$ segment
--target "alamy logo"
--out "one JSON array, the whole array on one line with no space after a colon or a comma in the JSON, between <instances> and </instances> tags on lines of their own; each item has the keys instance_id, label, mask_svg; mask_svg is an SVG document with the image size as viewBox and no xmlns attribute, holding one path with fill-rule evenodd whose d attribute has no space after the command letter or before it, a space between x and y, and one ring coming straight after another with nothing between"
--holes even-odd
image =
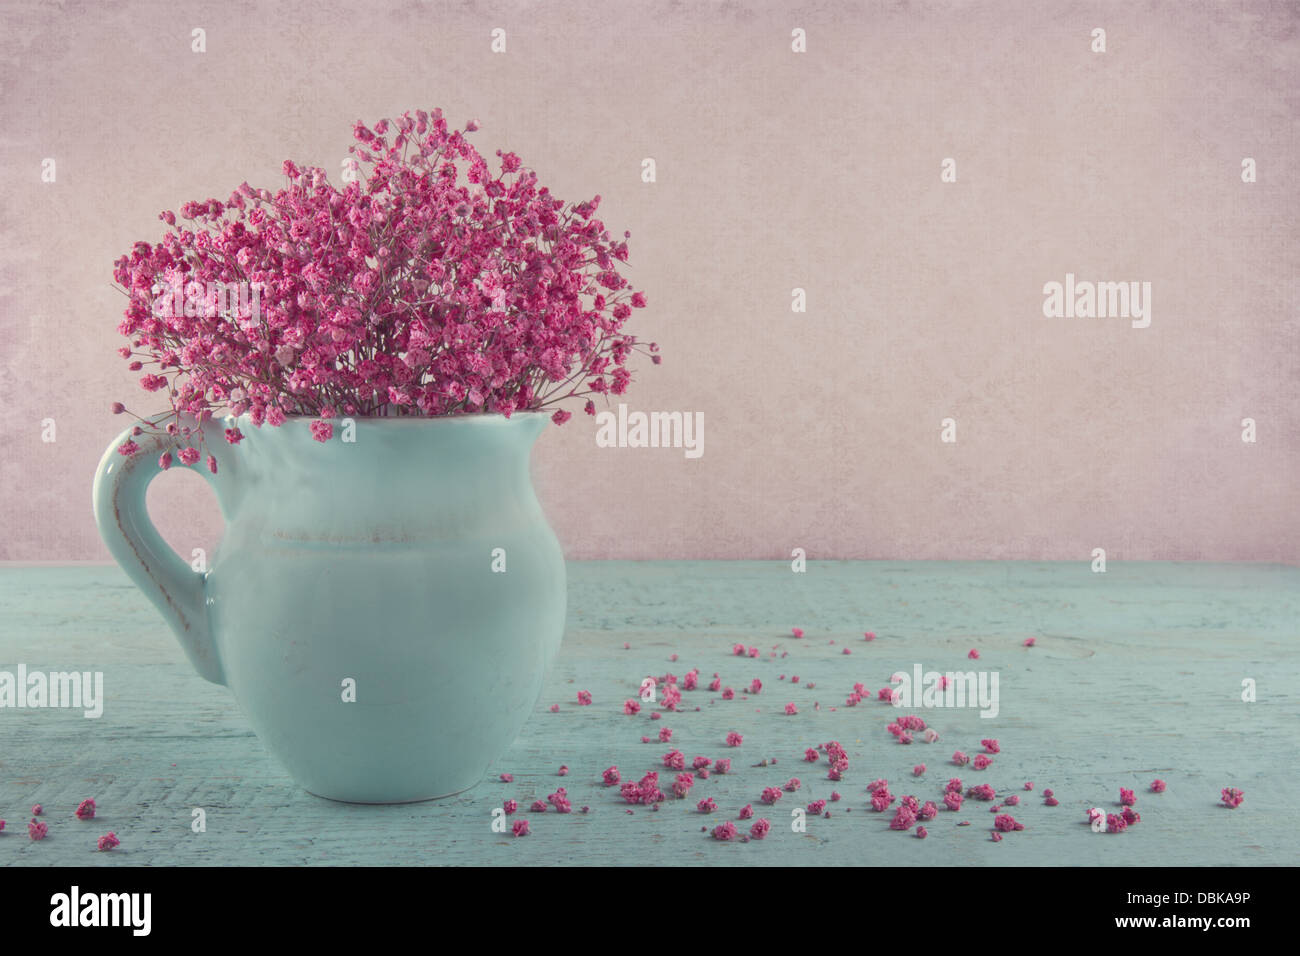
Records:
<instances>
[{"instance_id":1,"label":"alamy logo","mask_svg":"<svg viewBox=\"0 0 1300 956\"><path fill-rule=\"evenodd\" d=\"M50 925L56 927L132 927L134 936L149 936L151 929L151 893L81 893L78 886L73 885L69 893L56 893L51 898Z\"/></svg>"},{"instance_id":2,"label":"alamy logo","mask_svg":"<svg viewBox=\"0 0 1300 956\"><path fill-rule=\"evenodd\" d=\"M911 675L899 671L890 679L895 688L890 696L894 706L913 708L965 707L980 708L980 718L995 718L999 712L999 672L924 672L922 664L916 663Z\"/></svg>"},{"instance_id":3,"label":"alamy logo","mask_svg":"<svg viewBox=\"0 0 1300 956\"><path fill-rule=\"evenodd\" d=\"M602 411L596 415L597 426L596 443L598 447L641 448L682 448L686 458L697 459L703 455L703 412L628 412L626 404L619 403L617 415L612 411Z\"/></svg>"},{"instance_id":4,"label":"alamy logo","mask_svg":"<svg viewBox=\"0 0 1300 956\"><path fill-rule=\"evenodd\" d=\"M1150 282L1106 282L1076 281L1074 273L1066 273L1065 283L1050 281L1043 286L1044 297L1043 316L1050 318L1129 318L1133 328L1147 328L1151 323L1151 305L1152 291Z\"/></svg>"},{"instance_id":5,"label":"alamy logo","mask_svg":"<svg viewBox=\"0 0 1300 956\"><path fill-rule=\"evenodd\" d=\"M155 284L151 290L155 297L150 305L155 318L182 317L209 317L233 315L246 320L261 321L260 298L264 283L241 281L225 283L210 281L202 284L196 281L182 283L178 278L169 285Z\"/></svg>"},{"instance_id":6,"label":"alamy logo","mask_svg":"<svg viewBox=\"0 0 1300 956\"><path fill-rule=\"evenodd\" d=\"M64 708L83 709L85 718L99 718L103 712L103 672L28 672L25 664L18 664L16 673L0 669L0 708Z\"/></svg>"}]
</instances>

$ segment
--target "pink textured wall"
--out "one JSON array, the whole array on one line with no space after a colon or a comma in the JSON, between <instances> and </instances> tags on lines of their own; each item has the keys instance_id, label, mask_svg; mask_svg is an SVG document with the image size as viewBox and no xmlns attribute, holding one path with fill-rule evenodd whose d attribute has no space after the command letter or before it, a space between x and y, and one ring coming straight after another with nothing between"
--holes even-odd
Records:
<instances>
[{"instance_id":1,"label":"pink textured wall","mask_svg":"<svg viewBox=\"0 0 1300 956\"><path fill-rule=\"evenodd\" d=\"M1285 2L1047 3L391 2L7 2L0 13L0 223L0 429L0 559L104 559L91 517L88 488L99 454L124 422L107 413L110 400L145 401L114 351L122 298L111 286L111 261L138 239L159 237L158 210L227 193L242 180L275 188L283 158L339 170L354 122L440 105L454 122L478 117L480 150L514 149L561 198L604 197L601 214L613 230L631 229L632 275L651 301L628 328L662 343L664 365L645 369L628 398L633 409L703 412L705 455L689 461L680 450L597 448L594 422L582 415L542 439L535 460L539 492L571 557L786 557L799 546L811 557L1084 559L1099 546L1113 559L1297 560L1300 367L1297 123L1300 118L1300 6ZM1139 330L1123 319L1044 319L1042 286L1071 272L1081 279L1151 282L1152 324ZM169 475L155 485L161 525L180 548L217 535L214 505L196 477ZM940 442L940 421L957 420L957 443ZM807 290L807 313L791 312L792 288ZM957 182L940 182L943 158L956 159ZM807 53L791 51L792 29L807 30ZM1244 417L1257 421L1258 442L1240 440ZM1256 160L1258 182L1242 182L1242 158ZM506 53L490 51L494 27L506 29ZM643 158L657 161L657 182L641 182ZM206 53L191 52L193 28L206 29ZM1106 53L1091 52L1093 28L1106 29ZM57 160L55 183L40 181L44 158ZM44 418L56 421L56 441L41 441Z\"/></svg>"}]
</instances>

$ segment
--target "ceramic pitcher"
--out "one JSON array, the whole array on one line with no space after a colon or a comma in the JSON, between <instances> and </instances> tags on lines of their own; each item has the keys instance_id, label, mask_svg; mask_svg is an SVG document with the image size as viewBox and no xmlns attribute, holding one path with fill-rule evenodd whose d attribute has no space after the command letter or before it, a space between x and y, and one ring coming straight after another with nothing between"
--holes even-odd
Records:
<instances>
[{"instance_id":1,"label":"ceramic pitcher","mask_svg":"<svg viewBox=\"0 0 1300 956\"><path fill-rule=\"evenodd\" d=\"M206 571L197 573L162 540L145 510L146 488L161 471L157 460L175 441L147 433L134 439L141 449L128 458L116 452L129 430L111 444L99 464L92 495L98 528L113 556L162 613L201 677L229 687L261 741L307 791L330 799L368 803L408 802L453 794L475 785L516 737L538 701L545 675L560 646L566 614L565 567L561 550L534 493L529 474L530 449L549 421L544 413L359 420L324 443L312 439L307 418L291 418L280 427L254 427L245 419L206 422L202 428L219 467L213 475L202 460L192 467L213 486L226 524L223 538ZM226 444L223 430L238 425L245 438L237 445Z\"/></svg>"}]
</instances>

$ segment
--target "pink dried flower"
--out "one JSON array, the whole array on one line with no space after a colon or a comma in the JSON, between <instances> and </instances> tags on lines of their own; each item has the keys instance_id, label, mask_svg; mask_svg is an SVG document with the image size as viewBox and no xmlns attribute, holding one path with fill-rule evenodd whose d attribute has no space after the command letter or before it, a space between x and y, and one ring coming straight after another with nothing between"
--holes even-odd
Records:
<instances>
[{"instance_id":1,"label":"pink dried flower","mask_svg":"<svg viewBox=\"0 0 1300 956\"><path fill-rule=\"evenodd\" d=\"M992 754L996 754L1000 752L1000 746L998 740L994 739L982 739L981 743L987 752Z\"/></svg>"},{"instance_id":2,"label":"pink dried flower","mask_svg":"<svg viewBox=\"0 0 1300 956\"><path fill-rule=\"evenodd\" d=\"M512 773L501 773L498 778L503 782L513 782L514 778Z\"/></svg>"},{"instance_id":3,"label":"pink dried flower","mask_svg":"<svg viewBox=\"0 0 1300 956\"><path fill-rule=\"evenodd\" d=\"M907 795L902 798L901 805L906 807L914 813L918 812L920 808L919 800L913 795Z\"/></svg>"},{"instance_id":4,"label":"pink dried flower","mask_svg":"<svg viewBox=\"0 0 1300 956\"><path fill-rule=\"evenodd\" d=\"M800 678L796 675L791 677L791 681L793 684L797 684L800 682Z\"/></svg>"},{"instance_id":5,"label":"pink dried flower","mask_svg":"<svg viewBox=\"0 0 1300 956\"><path fill-rule=\"evenodd\" d=\"M0 819L0 831L1 833L4 829L5 825L5 821L2 819Z\"/></svg>"},{"instance_id":6,"label":"pink dried flower","mask_svg":"<svg viewBox=\"0 0 1300 956\"><path fill-rule=\"evenodd\" d=\"M832 791L830 798L831 802L839 802L843 797L836 791Z\"/></svg>"},{"instance_id":7,"label":"pink dried flower","mask_svg":"<svg viewBox=\"0 0 1300 956\"><path fill-rule=\"evenodd\" d=\"M748 650L748 656L751 658L756 658L760 656L760 650L756 647L750 647Z\"/></svg>"},{"instance_id":8,"label":"pink dried flower","mask_svg":"<svg viewBox=\"0 0 1300 956\"><path fill-rule=\"evenodd\" d=\"M559 704L552 704L549 709L551 713L558 713L560 709Z\"/></svg>"},{"instance_id":9,"label":"pink dried flower","mask_svg":"<svg viewBox=\"0 0 1300 956\"><path fill-rule=\"evenodd\" d=\"M751 683L749 690L749 693L753 694L757 694L761 692L762 686L761 680L755 678Z\"/></svg>"},{"instance_id":10,"label":"pink dried flower","mask_svg":"<svg viewBox=\"0 0 1300 956\"><path fill-rule=\"evenodd\" d=\"M948 792L943 796L944 803L948 810L953 811L957 811L961 809L963 799L961 794L956 792Z\"/></svg>"},{"instance_id":11,"label":"pink dried flower","mask_svg":"<svg viewBox=\"0 0 1300 956\"><path fill-rule=\"evenodd\" d=\"M547 808L547 804L540 799L534 801L530 807L530 812L546 812Z\"/></svg>"},{"instance_id":12,"label":"pink dried flower","mask_svg":"<svg viewBox=\"0 0 1300 956\"><path fill-rule=\"evenodd\" d=\"M1013 806L1018 805L1020 799L1018 795L1012 794L1005 798L1004 803L1009 806Z\"/></svg>"},{"instance_id":13,"label":"pink dried flower","mask_svg":"<svg viewBox=\"0 0 1300 956\"><path fill-rule=\"evenodd\" d=\"M790 780L785 784L784 789L789 792L793 792L799 790L801 787L801 781L797 778L790 778Z\"/></svg>"},{"instance_id":14,"label":"pink dried flower","mask_svg":"<svg viewBox=\"0 0 1300 956\"><path fill-rule=\"evenodd\" d=\"M791 631L794 638L799 639L803 638L804 632L801 628L793 627Z\"/></svg>"},{"instance_id":15,"label":"pink dried flower","mask_svg":"<svg viewBox=\"0 0 1300 956\"><path fill-rule=\"evenodd\" d=\"M715 677L708 686L708 690L715 692L719 690L721 686L721 682L719 678Z\"/></svg>"},{"instance_id":16,"label":"pink dried flower","mask_svg":"<svg viewBox=\"0 0 1300 956\"><path fill-rule=\"evenodd\" d=\"M798 713L798 710L796 706L793 702L788 702L784 708L784 713L787 715L794 715Z\"/></svg>"},{"instance_id":17,"label":"pink dried flower","mask_svg":"<svg viewBox=\"0 0 1300 956\"><path fill-rule=\"evenodd\" d=\"M753 815L752 805L746 805L739 811L738 815L740 819L750 819Z\"/></svg>"},{"instance_id":18,"label":"pink dried flower","mask_svg":"<svg viewBox=\"0 0 1300 956\"><path fill-rule=\"evenodd\" d=\"M937 816L938 810L934 802L930 801L926 801L917 813L919 819L924 820L930 820Z\"/></svg>"},{"instance_id":19,"label":"pink dried flower","mask_svg":"<svg viewBox=\"0 0 1300 956\"><path fill-rule=\"evenodd\" d=\"M1107 814L1106 819L1106 829L1108 833L1122 833L1127 827L1127 823L1122 816L1114 814Z\"/></svg>"},{"instance_id":20,"label":"pink dried flower","mask_svg":"<svg viewBox=\"0 0 1300 956\"><path fill-rule=\"evenodd\" d=\"M770 823L767 819L761 818L754 822L750 829L750 835L752 839L759 840L764 839L772 827Z\"/></svg>"},{"instance_id":21,"label":"pink dried flower","mask_svg":"<svg viewBox=\"0 0 1300 956\"><path fill-rule=\"evenodd\" d=\"M872 808L877 812L882 812L890 806L896 799L885 787L872 793L871 800Z\"/></svg>"},{"instance_id":22,"label":"pink dried flower","mask_svg":"<svg viewBox=\"0 0 1300 956\"><path fill-rule=\"evenodd\" d=\"M1236 788L1224 788L1221 792L1221 801L1226 807L1234 809L1240 806L1244 799L1244 792Z\"/></svg>"},{"instance_id":23,"label":"pink dried flower","mask_svg":"<svg viewBox=\"0 0 1300 956\"><path fill-rule=\"evenodd\" d=\"M898 743L901 745L910 745L913 741L913 735L909 732L902 732L898 737Z\"/></svg>"},{"instance_id":24,"label":"pink dried flower","mask_svg":"<svg viewBox=\"0 0 1300 956\"><path fill-rule=\"evenodd\" d=\"M761 802L768 805L774 804L781 799L783 794L781 788L769 787L764 789L761 795Z\"/></svg>"},{"instance_id":25,"label":"pink dried flower","mask_svg":"<svg viewBox=\"0 0 1300 956\"><path fill-rule=\"evenodd\" d=\"M731 747L738 747L742 745L743 741L743 736L739 733L731 730L726 737L726 744Z\"/></svg>"},{"instance_id":26,"label":"pink dried flower","mask_svg":"<svg viewBox=\"0 0 1300 956\"><path fill-rule=\"evenodd\" d=\"M257 425L281 426L289 415L320 416L308 426L316 439L328 439L335 415L445 415L543 410L568 397L624 394L632 376L625 363L637 351L659 364L658 346L621 331L626 319L647 300L618 273L628 256L626 238L614 238L595 215L601 197L570 205L553 198L512 152L502 152L496 175L465 137L477 123L453 131L438 111L407 113L392 123L353 127L356 180L336 188L322 169L283 164L289 183L275 194L243 184L227 199L184 203L178 216L169 210L160 217L170 228L160 244L141 242L114 263L114 276L129 298L119 329L132 343L119 351L134 370L157 365L139 384L150 392L167 389L173 425L182 413L198 418L230 413ZM561 425L571 413L557 409L551 419Z\"/></svg>"},{"instance_id":27,"label":"pink dried flower","mask_svg":"<svg viewBox=\"0 0 1300 956\"><path fill-rule=\"evenodd\" d=\"M951 759L953 764L958 765L965 765L970 763L970 759L963 751L955 751Z\"/></svg>"},{"instance_id":28,"label":"pink dried flower","mask_svg":"<svg viewBox=\"0 0 1300 956\"><path fill-rule=\"evenodd\" d=\"M913 767L913 775L918 777L924 774L926 768L926 764L918 764Z\"/></svg>"},{"instance_id":29,"label":"pink dried flower","mask_svg":"<svg viewBox=\"0 0 1300 956\"><path fill-rule=\"evenodd\" d=\"M663 704L666 709L670 711L676 711L681 701L681 692L675 683L670 682L665 687L663 693Z\"/></svg>"},{"instance_id":30,"label":"pink dried flower","mask_svg":"<svg viewBox=\"0 0 1300 956\"><path fill-rule=\"evenodd\" d=\"M1140 815L1130 806L1124 806L1122 812L1122 817L1127 825L1133 825L1141 821Z\"/></svg>"},{"instance_id":31,"label":"pink dried flower","mask_svg":"<svg viewBox=\"0 0 1300 956\"><path fill-rule=\"evenodd\" d=\"M693 785L694 779L690 773L682 773L677 775L671 788L675 796L680 799L685 797Z\"/></svg>"},{"instance_id":32,"label":"pink dried flower","mask_svg":"<svg viewBox=\"0 0 1300 956\"><path fill-rule=\"evenodd\" d=\"M641 708L639 701L634 699L627 699L623 707L623 713L626 715L635 715L639 713Z\"/></svg>"},{"instance_id":33,"label":"pink dried flower","mask_svg":"<svg viewBox=\"0 0 1300 956\"><path fill-rule=\"evenodd\" d=\"M900 806L897 810L890 824L890 828L894 830L909 830L916 822L916 814L905 806Z\"/></svg>"},{"instance_id":34,"label":"pink dried flower","mask_svg":"<svg viewBox=\"0 0 1300 956\"><path fill-rule=\"evenodd\" d=\"M1166 782L1160 779L1154 779L1150 788L1152 792L1160 793L1161 792L1165 792L1167 787Z\"/></svg>"},{"instance_id":35,"label":"pink dried flower","mask_svg":"<svg viewBox=\"0 0 1300 956\"><path fill-rule=\"evenodd\" d=\"M714 772L721 774L725 774L730 773L732 762L730 758L719 758L714 763Z\"/></svg>"},{"instance_id":36,"label":"pink dried flower","mask_svg":"<svg viewBox=\"0 0 1300 956\"><path fill-rule=\"evenodd\" d=\"M963 789L963 784L960 778L951 778L945 786L945 792L953 792L960 793Z\"/></svg>"},{"instance_id":37,"label":"pink dried flower","mask_svg":"<svg viewBox=\"0 0 1300 956\"><path fill-rule=\"evenodd\" d=\"M1018 831L1024 829L1024 824L1018 822L1010 814L1001 814L996 817L994 824L997 829L1004 832Z\"/></svg>"},{"instance_id":38,"label":"pink dried flower","mask_svg":"<svg viewBox=\"0 0 1300 956\"><path fill-rule=\"evenodd\" d=\"M982 784L977 786L969 788L966 793L966 796L982 801L992 801L996 794L994 788L988 784Z\"/></svg>"},{"instance_id":39,"label":"pink dried flower","mask_svg":"<svg viewBox=\"0 0 1300 956\"><path fill-rule=\"evenodd\" d=\"M926 743L933 743L939 740L940 734L932 727L927 727L922 735Z\"/></svg>"},{"instance_id":40,"label":"pink dried flower","mask_svg":"<svg viewBox=\"0 0 1300 956\"><path fill-rule=\"evenodd\" d=\"M685 759L684 754L680 751L675 749L662 756L662 761L664 766L675 770L683 770L685 766Z\"/></svg>"},{"instance_id":41,"label":"pink dried flower","mask_svg":"<svg viewBox=\"0 0 1300 956\"><path fill-rule=\"evenodd\" d=\"M851 655L851 649L847 646L842 649L842 655Z\"/></svg>"},{"instance_id":42,"label":"pink dried flower","mask_svg":"<svg viewBox=\"0 0 1300 956\"><path fill-rule=\"evenodd\" d=\"M993 761L983 753L976 755L973 762L973 768L978 771L986 769Z\"/></svg>"},{"instance_id":43,"label":"pink dried flower","mask_svg":"<svg viewBox=\"0 0 1300 956\"><path fill-rule=\"evenodd\" d=\"M569 769L567 765L563 765L559 768L558 775L560 776L564 776L568 775Z\"/></svg>"},{"instance_id":44,"label":"pink dried flower","mask_svg":"<svg viewBox=\"0 0 1300 956\"><path fill-rule=\"evenodd\" d=\"M730 687L726 687L722 692L722 699L727 700L733 700L735 695L734 689Z\"/></svg>"},{"instance_id":45,"label":"pink dried flower","mask_svg":"<svg viewBox=\"0 0 1300 956\"><path fill-rule=\"evenodd\" d=\"M875 632L869 631L864 633L864 640L869 641L873 641L876 637Z\"/></svg>"},{"instance_id":46,"label":"pink dried flower","mask_svg":"<svg viewBox=\"0 0 1300 956\"><path fill-rule=\"evenodd\" d=\"M1119 788L1120 796L1120 804L1123 806L1133 806L1137 800L1133 789Z\"/></svg>"},{"instance_id":47,"label":"pink dried flower","mask_svg":"<svg viewBox=\"0 0 1300 956\"><path fill-rule=\"evenodd\" d=\"M590 692L586 690L580 690L577 694L577 701L579 705L584 706L591 705L592 701L592 696Z\"/></svg>"},{"instance_id":48,"label":"pink dried flower","mask_svg":"<svg viewBox=\"0 0 1300 956\"><path fill-rule=\"evenodd\" d=\"M111 850L120 845L120 840L115 836L115 832L110 832L100 837L97 842L97 849L102 852Z\"/></svg>"},{"instance_id":49,"label":"pink dried flower","mask_svg":"<svg viewBox=\"0 0 1300 956\"><path fill-rule=\"evenodd\" d=\"M1036 639L1032 637L1023 640L1023 646L1028 647L1033 647L1036 643Z\"/></svg>"},{"instance_id":50,"label":"pink dried flower","mask_svg":"<svg viewBox=\"0 0 1300 956\"><path fill-rule=\"evenodd\" d=\"M1042 791L1044 797L1049 798L1054 795L1053 789L1047 788Z\"/></svg>"},{"instance_id":51,"label":"pink dried flower","mask_svg":"<svg viewBox=\"0 0 1300 956\"><path fill-rule=\"evenodd\" d=\"M819 761L819 754L814 748L807 748L804 753L804 761L811 763Z\"/></svg>"},{"instance_id":52,"label":"pink dried flower","mask_svg":"<svg viewBox=\"0 0 1300 956\"><path fill-rule=\"evenodd\" d=\"M733 645L732 651L734 656L745 656L746 652L746 647L742 644L738 643Z\"/></svg>"},{"instance_id":53,"label":"pink dried flower","mask_svg":"<svg viewBox=\"0 0 1300 956\"><path fill-rule=\"evenodd\" d=\"M1031 791L1034 789L1034 785L1032 781L1027 781L1024 785L1023 789L1027 791Z\"/></svg>"},{"instance_id":54,"label":"pink dried flower","mask_svg":"<svg viewBox=\"0 0 1300 956\"><path fill-rule=\"evenodd\" d=\"M604 785L608 787L618 784L621 778L620 773L616 765L608 768L603 772L603 777Z\"/></svg>"},{"instance_id":55,"label":"pink dried flower","mask_svg":"<svg viewBox=\"0 0 1300 956\"><path fill-rule=\"evenodd\" d=\"M33 841L39 841L44 839L48 833L48 825L33 818L28 824L29 838Z\"/></svg>"},{"instance_id":56,"label":"pink dried flower","mask_svg":"<svg viewBox=\"0 0 1300 956\"><path fill-rule=\"evenodd\" d=\"M1000 842L1004 839L1002 833L995 830L991 834L991 840L994 842Z\"/></svg>"},{"instance_id":57,"label":"pink dried flower","mask_svg":"<svg viewBox=\"0 0 1300 956\"><path fill-rule=\"evenodd\" d=\"M518 805L516 801L512 799L506 799L503 804L503 810L506 815L510 815L515 813L518 807Z\"/></svg>"},{"instance_id":58,"label":"pink dried flower","mask_svg":"<svg viewBox=\"0 0 1300 956\"><path fill-rule=\"evenodd\" d=\"M809 803L806 808L808 812L817 815L819 815L824 812L827 800L818 799Z\"/></svg>"},{"instance_id":59,"label":"pink dried flower","mask_svg":"<svg viewBox=\"0 0 1300 956\"><path fill-rule=\"evenodd\" d=\"M32 807L32 812L31 810L33 816L39 816L43 812L43 808L41 804L37 804Z\"/></svg>"},{"instance_id":60,"label":"pink dried flower","mask_svg":"<svg viewBox=\"0 0 1300 956\"><path fill-rule=\"evenodd\" d=\"M914 835L918 838L923 839L927 837L928 833L927 829L923 826L918 826Z\"/></svg>"},{"instance_id":61,"label":"pink dried flower","mask_svg":"<svg viewBox=\"0 0 1300 956\"><path fill-rule=\"evenodd\" d=\"M93 798L84 800L79 804L75 812L77 818L83 820L88 820L93 819L96 813L96 805Z\"/></svg>"},{"instance_id":62,"label":"pink dried flower","mask_svg":"<svg viewBox=\"0 0 1300 956\"><path fill-rule=\"evenodd\" d=\"M1044 804L1048 806L1057 806L1060 802L1054 797L1049 797L1045 797Z\"/></svg>"},{"instance_id":63,"label":"pink dried flower","mask_svg":"<svg viewBox=\"0 0 1300 956\"><path fill-rule=\"evenodd\" d=\"M692 765L693 769L698 771L711 765L712 761L708 758L701 756L697 756L693 758Z\"/></svg>"},{"instance_id":64,"label":"pink dried flower","mask_svg":"<svg viewBox=\"0 0 1300 956\"><path fill-rule=\"evenodd\" d=\"M870 793L874 793L880 790L886 790L888 786L888 781L884 777L870 782L867 786L867 791Z\"/></svg>"},{"instance_id":65,"label":"pink dried flower","mask_svg":"<svg viewBox=\"0 0 1300 956\"><path fill-rule=\"evenodd\" d=\"M728 821L715 827L712 832L712 836L715 840L724 841L729 841L733 840L737 832L737 828L733 822Z\"/></svg>"},{"instance_id":66,"label":"pink dried flower","mask_svg":"<svg viewBox=\"0 0 1300 956\"><path fill-rule=\"evenodd\" d=\"M968 653L968 658L973 660L975 659L979 659L980 656L978 650L972 648Z\"/></svg>"},{"instance_id":67,"label":"pink dried flower","mask_svg":"<svg viewBox=\"0 0 1300 956\"><path fill-rule=\"evenodd\" d=\"M527 820L522 818L514 821L512 825L512 832L515 837L520 837L527 836L530 832L529 824Z\"/></svg>"}]
</instances>

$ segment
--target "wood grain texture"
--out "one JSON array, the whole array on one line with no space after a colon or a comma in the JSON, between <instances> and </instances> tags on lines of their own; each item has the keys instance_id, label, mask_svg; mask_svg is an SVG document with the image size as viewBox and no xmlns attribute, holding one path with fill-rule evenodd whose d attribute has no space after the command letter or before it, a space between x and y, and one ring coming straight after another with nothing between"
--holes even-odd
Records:
<instances>
[{"instance_id":1,"label":"wood grain texture","mask_svg":"<svg viewBox=\"0 0 1300 956\"><path fill-rule=\"evenodd\" d=\"M0 669L103 671L106 703L98 720L70 710L0 708L0 865L384 864L867 865L1271 865L1300 863L1290 806L1298 779L1300 568L1262 565L1114 564L1102 575L1080 564L813 562L798 576L784 563L608 563L570 564L569 632L536 714L484 784L445 801L390 807L340 805L305 794L267 755L228 692L195 676L155 611L115 566L0 567ZM983 720L975 709L915 711L943 735L938 743L899 746L885 728L899 713L877 702L842 706L855 681L877 689L917 662L932 670L990 670L1000 674L1001 713ZM888 829L889 815L870 812L865 784L885 776L895 794L936 800L953 775L1022 796L1012 813L1029 828L991 843L988 805L968 801L962 813L941 812L924 841ZM638 742L666 725L685 756L732 757L734 773L697 781L689 800L629 809L598 780L611 763L629 780L658 768L669 745ZM683 674L693 666L737 689L735 701L701 690L685 693L681 711L657 721L621 713L645 675ZM722 845L702 833L795 775L804 786L762 813L774 826L766 841ZM1137 789L1142 822L1121 835L1094 835L1083 820L1089 805L1114 809L1121 786ZM826 763L803 764L802 751L834 738L850 752L851 768L839 785L826 780ZM512 796L533 832L521 840L491 831L491 811ZM834 785L845 798L800 834L790 831L791 808L829 795ZM984 772L949 765L952 751L978 752L981 737L998 737L1002 751ZM575 814L522 812L560 785L568 787ZM31 843L24 827L32 804L43 803L50 836ZM1233 812L1216 803L1225 785L1245 790L1245 804ZM78 801L94 796L100 815L85 824L72 816ZM123 843L112 853L95 853L95 838L112 829ZM760 660L731 656L736 641L762 649ZM191 832L192 809L206 810L207 832ZM1240 700L1245 678L1257 681L1257 702ZM693 806L712 795L720 811L703 816ZM1145 792L1155 776L1169 782L1166 794ZM1043 806L1043 787L1054 788L1061 805ZM723 745L731 729L745 735L739 749ZM756 697L739 693L756 677L764 684ZM591 690L593 706L576 705L579 689ZM910 769L923 761L930 769L918 780ZM799 674L803 687L778 677Z\"/></svg>"}]
</instances>

